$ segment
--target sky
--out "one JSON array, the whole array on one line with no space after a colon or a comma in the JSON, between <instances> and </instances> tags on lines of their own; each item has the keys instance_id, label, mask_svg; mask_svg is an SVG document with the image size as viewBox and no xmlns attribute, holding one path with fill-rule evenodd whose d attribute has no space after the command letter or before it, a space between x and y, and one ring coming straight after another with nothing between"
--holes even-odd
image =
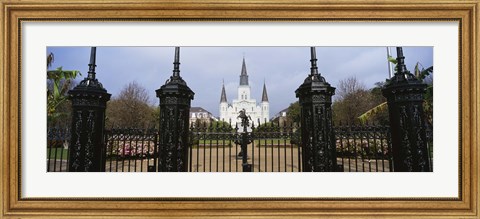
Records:
<instances>
[{"instance_id":1,"label":"sky","mask_svg":"<svg viewBox=\"0 0 480 219\"><path fill-rule=\"evenodd\" d=\"M252 98L260 102L262 95L263 83L266 83L267 91L270 104L270 118L297 100L295 96L295 90L299 87L310 72L310 47L180 47L180 74L187 84L195 93L191 106L202 107L218 117L219 113L219 104L222 84L224 80L228 103L236 98L243 57L245 58ZM159 105L159 100L154 92L172 75L174 54L174 47L97 47L96 58L96 73L97 78L114 99L128 83L135 81L148 91L151 105ZM339 81L351 77L355 77L368 88L372 88L376 82L384 82L388 77L387 51L386 47L316 47L319 73L333 86L337 87ZM66 70L78 70L83 75L76 78L77 82L87 76L90 53L90 47L47 47L47 54L53 52L55 58L51 70L61 66ZM433 47L403 47L407 69L413 72L415 64L419 62L426 68L433 65ZM396 48L391 46L392 56L396 57Z\"/></svg>"}]
</instances>

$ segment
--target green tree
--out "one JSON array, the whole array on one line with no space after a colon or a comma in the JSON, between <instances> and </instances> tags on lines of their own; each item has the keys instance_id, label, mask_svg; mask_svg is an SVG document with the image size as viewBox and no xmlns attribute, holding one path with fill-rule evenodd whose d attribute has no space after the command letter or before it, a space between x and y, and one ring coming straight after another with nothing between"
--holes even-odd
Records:
<instances>
[{"instance_id":1,"label":"green tree","mask_svg":"<svg viewBox=\"0 0 480 219\"><path fill-rule=\"evenodd\" d=\"M160 121L160 107L158 106L153 107L152 105L152 107L153 109L151 113L152 113L151 117L152 117L154 122L153 126L158 126Z\"/></svg>"},{"instance_id":2,"label":"green tree","mask_svg":"<svg viewBox=\"0 0 480 219\"><path fill-rule=\"evenodd\" d=\"M358 117L364 112L376 105L376 99L368 89L366 89L365 85L361 82L355 77L350 77L339 81L337 88L337 95L332 105L333 116L333 120L335 124L344 123L354 123L358 121Z\"/></svg>"},{"instance_id":3,"label":"green tree","mask_svg":"<svg viewBox=\"0 0 480 219\"><path fill-rule=\"evenodd\" d=\"M388 125L389 123L388 107L386 103L386 98L383 96L382 91L384 84L384 82L377 82L375 87L371 89L370 90L372 100L375 105L376 103L376 105L358 117L359 120L363 123L365 123L369 121L372 123L377 123L383 125Z\"/></svg>"},{"instance_id":4,"label":"green tree","mask_svg":"<svg viewBox=\"0 0 480 219\"><path fill-rule=\"evenodd\" d=\"M106 116L107 118L107 126L127 127L134 128L144 128L151 127L158 117L156 117L155 108L150 102L149 96L147 90L135 81L124 86L118 95L111 99L107 104Z\"/></svg>"},{"instance_id":5,"label":"green tree","mask_svg":"<svg viewBox=\"0 0 480 219\"><path fill-rule=\"evenodd\" d=\"M292 122L296 124L300 124L300 113L301 113L300 109L300 105L298 101L295 102L290 104L287 111L287 120L288 122Z\"/></svg>"},{"instance_id":6,"label":"green tree","mask_svg":"<svg viewBox=\"0 0 480 219\"><path fill-rule=\"evenodd\" d=\"M266 122L268 123L264 123L255 128L254 132L279 132L280 130L278 124L271 122Z\"/></svg>"},{"instance_id":7,"label":"green tree","mask_svg":"<svg viewBox=\"0 0 480 219\"><path fill-rule=\"evenodd\" d=\"M208 129L209 132L232 132L233 130L233 129L229 123L224 121L212 121L209 126Z\"/></svg>"},{"instance_id":8,"label":"green tree","mask_svg":"<svg viewBox=\"0 0 480 219\"><path fill-rule=\"evenodd\" d=\"M69 117L69 108L67 92L71 89L73 80L79 75L81 75L80 71L74 70L64 70L61 66L53 70L48 70L52 65L54 61L54 53L47 54L47 120L50 125L54 125L60 120Z\"/></svg>"},{"instance_id":9,"label":"green tree","mask_svg":"<svg viewBox=\"0 0 480 219\"><path fill-rule=\"evenodd\" d=\"M430 126L433 127L433 66L427 67L429 68L424 68L422 64L418 62L417 63L414 71L415 71L414 75L420 80L427 84L426 92L424 96L424 110L426 119Z\"/></svg>"}]
</instances>

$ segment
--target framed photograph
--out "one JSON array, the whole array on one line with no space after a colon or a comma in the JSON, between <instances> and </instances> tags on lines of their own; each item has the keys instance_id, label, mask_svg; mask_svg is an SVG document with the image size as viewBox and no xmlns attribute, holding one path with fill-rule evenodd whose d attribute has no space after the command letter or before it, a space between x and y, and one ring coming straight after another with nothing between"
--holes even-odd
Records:
<instances>
[{"instance_id":1,"label":"framed photograph","mask_svg":"<svg viewBox=\"0 0 480 219\"><path fill-rule=\"evenodd\" d=\"M233 1L227 0L196 2L192 1L32 1L1 1L2 58L1 79L2 145L1 162L2 218L38 217L49 218L171 218L203 217L272 218L276 217L391 218L478 218L478 118L479 26L478 1L341 1ZM399 119L384 133L384 126L366 123L366 118L387 107L387 101L398 101L397 92L411 92L417 88L399 90L388 86L396 80L415 80L423 80L430 99L400 106L398 113L375 119L382 124L382 118ZM321 83L322 102L333 96L334 116L325 108L298 112L303 124L308 124L307 114L322 112L329 116L320 130L314 122L310 128L285 125L296 120L286 111L300 98L300 108L309 101L305 83ZM188 108L185 126L162 126L162 122L183 111L166 107L172 83L182 88L187 102L173 101ZM333 157L326 166L317 162L316 152L323 160L324 151L301 146L322 130L332 130L336 130L324 136L333 136ZM427 156L412 168L408 152L400 163L394 162L395 150L390 147L398 139L425 145L425 150L411 152ZM360 93L348 103L365 113L360 116L338 110L347 90L347 82L355 80L367 82L366 94ZM156 146L173 140L164 134L179 129L177 141L189 140L191 146L171 166L170 152ZM122 98L144 85L148 89L136 96L148 103L127 121L119 116L127 103ZM406 121L415 125L417 121L428 121L429 129L409 127L413 134L396 135L394 124L401 128ZM88 149L80 156L81 144L89 145L91 141L98 141L107 147L101 152ZM95 92L88 94L102 101L75 101L84 97L81 86L95 86ZM60 110L54 92L65 92L63 98L70 96L70 105ZM77 79L71 86L64 81L54 82L57 73ZM145 129L126 129L112 128L121 122ZM101 131L82 132L78 127L99 127L103 124ZM426 120L419 119L419 109L425 109ZM95 110L84 111L86 104L95 104ZM58 114L62 110L70 112L66 118ZM350 125L358 119L362 125ZM351 117L348 124L339 123ZM277 133L273 138L264 133ZM371 105L365 104L367 94ZM57 129L63 123L67 129ZM410 112L414 117L403 117Z\"/></svg>"}]
</instances>

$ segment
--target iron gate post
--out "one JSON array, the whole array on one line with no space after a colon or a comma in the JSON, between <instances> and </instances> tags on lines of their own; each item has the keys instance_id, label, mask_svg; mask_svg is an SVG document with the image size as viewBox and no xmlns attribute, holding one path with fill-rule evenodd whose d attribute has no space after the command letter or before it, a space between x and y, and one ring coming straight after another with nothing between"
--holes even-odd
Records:
<instances>
[{"instance_id":1,"label":"iron gate post","mask_svg":"<svg viewBox=\"0 0 480 219\"><path fill-rule=\"evenodd\" d=\"M159 127L158 172L184 172L188 171L189 118L191 100L194 98L194 92L189 88L184 80L180 76L179 63L180 47L175 47L174 69L173 74L168 81L156 91L156 95L160 100L160 118Z\"/></svg>"},{"instance_id":2,"label":"iron gate post","mask_svg":"<svg viewBox=\"0 0 480 219\"><path fill-rule=\"evenodd\" d=\"M302 156L303 172L335 172L337 168L335 141L332 120L332 110L331 112L332 97L335 92L335 88L331 86L318 72L315 48L311 46L311 72L304 82L295 92L301 107L301 136Z\"/></svg>"},{"instance_id":3,"label":"iron gate post","mask_svg":"<svg viewBox=\"0 0 480 219\"><path fill-rule=\"evenodd\" d=\"M425 120L423 106L424 96L427 85L418 79L406 69L402 47L397 47L397 70L394 76L388 80L382 92L387 99L391 131L393 162L393 168L395 172L426 172L430 171L430 167L428 159L428 152L426 143Z\"/></svg>"},{"instance_id":4,"label":"iron gate post","mask_svg":"<svg viewBox=\"0 0 480 219\"><path fill-rule=\"evenodd\" d=\"M71 136L69 150L69 172L104 172L106 159L104 140L105 112L107 102L110 98L111 94L107 93L100 82L95 77L95 69L96 47L92 47L91 52L88 76L83 80L73 89L68 92L69 98L72 103L72 117Z\"/></svg>"}]
</instances>

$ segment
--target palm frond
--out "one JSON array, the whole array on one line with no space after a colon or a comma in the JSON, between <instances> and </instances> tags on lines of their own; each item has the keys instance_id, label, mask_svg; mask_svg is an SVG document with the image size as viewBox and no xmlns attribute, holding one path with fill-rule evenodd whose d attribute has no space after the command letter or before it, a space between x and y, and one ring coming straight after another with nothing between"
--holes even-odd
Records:
<instances>
[{"instance_id":1,"label":"palm frond","mask_svg":"<svg viewBox=\"0 0 480 219\"><path fill-rule=\"evenodd\" d=\"M393 56L388 56L387 59L388 61L394 64L397 64L397 62L396 58L391 57Z\"/></svg>"},{"instance_id":2,"label":"palm frond","mask_svg":"<svg viewBox=\"0 0 480 219\"><path fill-rule=\"evenodd\" d=\"M371 118L371 117L380 112L386 110L387 106L387 102L384 102L376 106L364 113L358 117L357 118L361 121L359 122L364 123Z\"/></svg>"}]
</instances>

